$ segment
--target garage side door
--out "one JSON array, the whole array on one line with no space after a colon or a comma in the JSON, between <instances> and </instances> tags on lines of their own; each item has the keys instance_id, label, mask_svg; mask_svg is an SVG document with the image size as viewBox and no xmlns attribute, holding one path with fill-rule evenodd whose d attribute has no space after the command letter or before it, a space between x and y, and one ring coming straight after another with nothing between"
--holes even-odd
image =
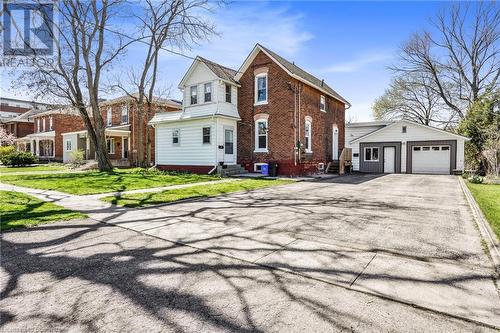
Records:
<instances>
[{"instance_id":1,"label":"garage side door","mask_svg":"<svg viewBox=\"0 0 500 333\"><path fill-rule=\"evenodd\" d=\"M441 174L450 174L450 146L447 145L443 146L413 146L412 151L412 173Z\"/></svg>"}]
</instances>

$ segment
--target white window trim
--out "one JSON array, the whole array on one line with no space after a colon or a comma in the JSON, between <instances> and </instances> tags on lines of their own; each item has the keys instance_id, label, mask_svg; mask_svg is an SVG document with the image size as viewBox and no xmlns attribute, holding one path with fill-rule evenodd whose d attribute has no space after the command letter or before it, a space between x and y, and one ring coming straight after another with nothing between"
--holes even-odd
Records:
<instances>
[{"instance_id":1,"label":"white window trim","mask_svg":"<svg viewBox=\"0 0 500 333\"><path fill-rule=\"evenodd\" d=\"M66 139L65 142L65 150L66 152L71 151L72 151L72 140L70 139ZM70 149L68 149L68 142L70 145Z\"/></svg>"},{"instance_id":2,"label":"white window trim","mask_svg":"<svg viewBox=\"0 0 500 333\"><path fill-rule=\"evenodd\" d=\"M308 123L309 125L309 134L308 139L309 147L306 146L305 149L306 153L312 153L312 122L307 120L305 121L304 136L304 137L308 137L305 135L307 132L305 128L307 127Z\"/></svg>"},{"instance_id":3,"label":"white window trim","mask_svg":"<svg viewBox=\"0 0 500 333\"><path fill-rule=\"evenodd\" d=\"M260 170L258 170L258 166L262 166L268 164L266 163L254 163L254 172L260 172Z\"/></svg>"},{"instance_id":4,"label":"white window trim","mask_svg":"<svg viewBox=\"0 0 500 333\"><path fill-rule=\"evenodd\" d=\"M36 119L37 127L37 132L40 132L40 118L38 118Z\"/></svg>"},{"instance_id":5,"label":"white window trim","mask_svg":"<svg viewBox=\"0 0 500 333\"><path fill-rule=\"evenodd\" d=\"M212 127L210 126L202 126L202 145L211 145L212 143ZM208 143L204 142L204 129L207 128L209 129L209 141Z\"/></svg>"},{"instance_id":6,"label":"white window trim","mask_svg":"<svg viewBox=\"0 0 500 333\"><path fill-rule=\"evenodd\" d=\"M106 121L106 126L110 127L111 125L112 127L112 108L110 107L109 106L107 110Z\"/></svg>"},{"instance_id":7,"label":"white window trim","mask_svg":"<svg viewBox=\"0 0 500 333\"><path fill-rule=\"evenodd\" d=\"M269 73L262 73L255 76L254 85L254 94L255 96L254 101L254 105L264 105L268 104L269 94L268 74ZM258 79L262 77L265 77L266 81L266 99L263 101L258 101Z\"/></svg>"},{"instance_id":8,"label":"white window trim","mask_svg":"<svg viewBox=\"0 0 500 333\"><path fill-rule=\"evenodd\" d=\"M326 112L326 99L324 95L320 95L320 111L325 112ZM323 104L323 109L322 107Z\"/></svg>"},{"instance_id":9,"label":"white window trim","mask_svg":"<svg viewBox=\"0 0 500 333\"><path fill-rule=\"evenodd\" d=\"M232 87L230 84L225 83L224 90L224 100L226 103L233 104L233 100ZM229 87L229 94L230 100L228 103L227 98L227 87Z\"/></svg>"},{"instance_id":10,"label":"white window trim","mask_svg":"<svg viewBox=\"0 0 500 333\"><path fill-rule=\"evenodd\" d=\"M45 124L46 125L45 117L43 118L42 119L42 132L45 132L46 128Z\"/></svg>"},{"instance_id":11,"label":"white window trim","mask_svg":"<svg viewBox=\"0 0 500 333\"><path fill-rule=\"evenodd\" d=\"M171 139L172 146L180 146L181 140L181 130L178 128L172 128L172 141ZM175 143L173 141L174 136L174 132L177 130L178 132L178 136L177 134L178 141L179 142Z\"/></svg>"},{"instance_id":12,"label":"white window trim","mask_svg":"<svg viewBox=\"0 0 500 333\"><path fill-rule=\"evenodd\" d=\"M380 154L380 152L379 147L364 147L364 151L363 160L366 162L379 162ZM373 157L373 149L377 149L378 151L378 156L376 160L372 159L368 160L366 160L366 153L367 149L372 149L371 157Z\"/></svg>"},{"instance_id":13,"label":"white window trim","mask_svg":"<svg viewBox=\"0 0 500 333\"><path fill-rule=\"evenodd\" d=\"M213 87L213 83L211 82L205 82L207 83L203 83L203 103L212 103L214 100ZM206 101L205 99L206 95L206 86L209 85L210 87L210 101Z\"/></svg>"},{"instance_id":14,"label":"white window trim","mask_svg":"<svg viewBox=\"0 0 500 333\"><path fill-rule=\"evenodd\" d=\"M268 152L269 144L268 123L268 120L266 119L259 119L255 121L255 126L254 135L255 137L254 152L262 152L266 153ZM258 148L259 137L258 130L258 124L262 122L265 123L266 129L267 129L266 134L266 147L264 148Z\"/></svg>"},{"instance_id":15,"label":"white window trim","mask_svg":"<svg viewBox=\"0 0 500 333\"><path fill-rule=\"evenodd\" d=\"M51 115L49 118L49 130L52 131L53 129L53 118Z\"/></svg>"},{"instance_id":16,"label":"white window trim","mask_svg":"<svg viewBox=\"0 0 500 333\"><path fill-rule=\"evenodd\" d=\"M123 124L128 124L129 122L129 109L127 104L126 104L122 106L120 122L121 126ZM124 111L125 109L125 113L127 120L125 123L123 120L124 115Z\"/></svg>"},{"instance_id":17,"label":"white window trim","mask_svg":"<svg viewBox=\"0 0 500 333\"><path fill-rule=\"evenodd\" d=\"M197 105L201 103L199 103L198 92L198 85L193 85L189 86L189 105ZM192 88L196 88L195 89L194 91L196 92L195 97L196 95L196 103L192 103Z\"/></svg>"},{"instance_id":18,"label":"white window trim","mask_svg":"<svg viewBox=\"0 0 500 333\"><path fill-rule=\"evenodd\" d=\"M107 140L111 141L110 142L110 148L111 148L109 152L107 153L110 154L115 154L115 139L113 138L108 138Z\"/></svg>"}]
</instances>

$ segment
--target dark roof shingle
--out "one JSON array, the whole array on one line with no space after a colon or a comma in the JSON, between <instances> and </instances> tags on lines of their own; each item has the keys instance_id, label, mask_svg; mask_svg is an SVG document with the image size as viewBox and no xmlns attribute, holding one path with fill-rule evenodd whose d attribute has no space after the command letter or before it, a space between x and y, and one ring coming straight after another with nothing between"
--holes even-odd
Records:
<instances>
[{"instance_id":1,"label":"dark roof shingle","mask_svg":"<svg viewBox=\"0 0 500 333\"><path fill-rule=\"evenodd\" d=\"M210 68L218 77L231 82L238 84L238 83L234 78L237 73L237 71L233 69L226 67L211 61L202 57L198 56L197 58Z\"/></svg>"}]
</instances>

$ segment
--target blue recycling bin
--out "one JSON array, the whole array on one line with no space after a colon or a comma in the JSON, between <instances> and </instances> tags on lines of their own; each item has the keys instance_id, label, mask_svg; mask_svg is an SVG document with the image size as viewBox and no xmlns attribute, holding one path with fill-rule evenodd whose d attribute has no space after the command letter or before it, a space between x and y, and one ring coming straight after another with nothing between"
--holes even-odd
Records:
<instances>
[{"instance_id":1,"label":"blue recycling bin","mask_svg":"<svg viewBox=\"0 0 500 333\"><path fill-rule=\"evenodd\" d=\"M268 176L269 174L269 168L268 164L263 164L261 167L261 172L264 176Z\"/></svg>"}]
</instances>

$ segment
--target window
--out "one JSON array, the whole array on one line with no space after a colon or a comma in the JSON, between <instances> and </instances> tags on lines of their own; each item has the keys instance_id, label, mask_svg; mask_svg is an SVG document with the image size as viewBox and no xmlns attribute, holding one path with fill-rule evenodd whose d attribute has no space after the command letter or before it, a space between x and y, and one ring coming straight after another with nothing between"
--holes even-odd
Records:
<instances>
[{"instance_id":1,"label":"window","mask_svg":"<svg viewBox=\"0 0 500 333\"><path fill-rule=\"evenodd\" d=\"M260 74L256 76L255 81L255 91L256 99L255 103L258 104L263 104L267 103L267 97L268 93L267 84L267 74Z\"/></svg>"},{"instance_id":2,"label":"window","mask_svg":"<svg viewBox=\"0 0 500 333\"><path fill-rule=\"evenodd\" d=\"M128 105L124 105L122 106L121 115L121 124L127 124L129 122L129 118Z\"/></svg>"},{"instance_id":3,"label":"window","mask_svg":"<svg viewBox=\"0 0 500 333\"><path fill-rule=\"evenodd\" d=\"M212 83L205 83L204 86L204 102L211 102L212 98Z\"/></svg>"},{"instance_id":4,"label":"window","mask_svg":"<svg viewBox=\"0 0 500 333\"><path fill-rule=\"evenodd\" d=\"M203 127L202 131L203 141L202 139L203 144L210 144L211 142L211 128L209 127Z\"/></svg>"},{"instance_id":5,"label":"window","mask_svg":"<svg viewBox=\"0 0 500 333\"><path fill-rule=\"evenodd\" d=\"M312 136L312 129L311 122L309 121L305 121L305 148L306 152L312 152L312 144L311 140Z\"/></svg>"},{"instance_id":6,"label":"window","mask_svg":"<svg viewBox=\"0 0 500 333\"><path fill-rule=\"evenodd\" d=\"M234 145L233 130L226 129L224 132L224 153L227 155L232 155L234 152Z\"/></svg>"},{"instance_id":7,"label":"window","mask_svg":"<svg viewBox=\"0 0 500 333\"><path fill-rule=\"evenodd\" d=\"M440 147L432 147L432 150L435 151L439 151L440 149Z\"/></svg>"},{"instance_id":8,"label":"window","mask_svg":"<svg viewBox=\"0 0 500 333\"><path fill-rule=\"evenodd\" d=\"M67 151L71 151L72 149L72 141L69 139L65 141L65 150Z\"/></svg>"},{"instance_id":9,"label":"window","mask_svg":"<svg viewBox=\"0 0 500 333\"><path fill-rule=\"evenodd\" d=\"M40 132L40 118L37 118L36 120L37 128L37 132Z\"/></svg>"},{"instance_id":10,"label":"window","mask_svg":"<svg viewBox=\"0 0 500 333\"><path fill-rule=\"evenodd\" d=\"M429 151L430 149L430 147L422 147L422 150L425 151Z\"/></svg>"},{"instance_id":11,"label":"window","mask_svg":"<svg viewBox=\"0 0 500 333\"><path fill-rule=\"evenodd\" d=\"M353 153L353 157L359 158L357 157L359 157L359 153Z\"/></svg>"},{"instance_id":12,"label":"window","mask_svg":"<svg viewBox=\"0 0 500 333\"><path fill-rule=\"evenodd\" d=\"M114 154L115 152L115 142L114 138L110 138L106 140L107 148L108 153L110 154Z\"/></svg>"},{"instance_id":13,"label":"window","mask_svg":"<svg viewBox=\"0 0 500 333\"><path fill-rule=\"evenodd\" d=\"M407 126L402 126L402 133L407 133Z\"/></svg>"},{"instance_id":14,"label":"window","mask_svg":"<svg viewBox=\"0 0 500 333\"><path fill-rule=\"evenodd\" d=\"M109 106L107 110L106 125L108 126L112 126L112 108L110 107Z\"/></svg>"},{"instance_id":15,"label":"window","mask_svg":"<svg viewBox=\"0 0 500 333\"><path fill-rule=\"evenodd\" d=\"M191 86L190 89L190 105L197 104L197 86Z\"/></svg>"},{"instance_id":16,"label":"window","mask_svg":"<svg viewBox=\"0 0 500 333\"><path fill-rule=\"evenodd\" d=\"M326 112L326 105L325 96L321 95L320 98L320 111Z\"/></svg>"},{"instance_id":17,"label":"window","mask_svg":"<svg viewBox=\"0 0 500 333\"><path fill-rule=\"evenodd\" d=\"M45 118L42 118L42 131L45 132L45 122L46 124Z\"/></svg>"},{"instance_id":18,"label":"window","mask_svg":"<svg viewBox=\"0 0 500 333\"><path fill-rule=\"evenodd\" d=\"M51 115L49 118L49 130L52 131L53 129L53 118Z\"/></svg>"},{"instance_id":19,"label":"window","mask_svg":"<svg viewBox=\"0 0 500 333\"><path fill-rule=\"evenodd\" d=\"M446 151L447 151L451 148L448 146L443 146L442 145L441 150Z\"/></svg>"},{"instance_id":20,"label":"window","mask_svg":"<svg viewBox=\"0 0 500 333\"><path fill-rule=\"evenodd\" d=\"M368 147L370 148L365 148L365 161L378 161L379 159L378 154L379 156L379 148L375 147Z\"/></svg>"},{"instance_id":21,"label":"window","mask_svg":"<svg viewBox=\"0 0 500 333\"><path fill-rule=\"evenodd\" d=\"M255 129L256 139L255 138L256 144L256 151L266 152L268 148L268 135L267 120L257 120Z\"/></svg>"},{"instance_id":22,"label":"window","mask_svg":"<svg viewBox=\"0 0 500 333\"><path fill-rule=\"evenodd\" d=\"M421 149L421 147L413 147L413 151L420 151Z\"/></svg>"},{"instance_id":23,"label":"window","mask_svg":"<svg viewBox=\"0 0 500 333\"><path fill-rule=\"evenodd\" d=\"M180 130L178 129L173 129L172 132L172 144L175 145L180 145Z\"/></svg>"},{"instance_id":24,"label":"window","mask_svg":"<svg viewBox=\"0 0 500 333\"><path fill-rule=\"evenodd\" d=\"M225 99L227 103L232 103L232 91L231 93L232 88L231 85L227 84L225 86Z\"/></svg>"}]
</instances>

